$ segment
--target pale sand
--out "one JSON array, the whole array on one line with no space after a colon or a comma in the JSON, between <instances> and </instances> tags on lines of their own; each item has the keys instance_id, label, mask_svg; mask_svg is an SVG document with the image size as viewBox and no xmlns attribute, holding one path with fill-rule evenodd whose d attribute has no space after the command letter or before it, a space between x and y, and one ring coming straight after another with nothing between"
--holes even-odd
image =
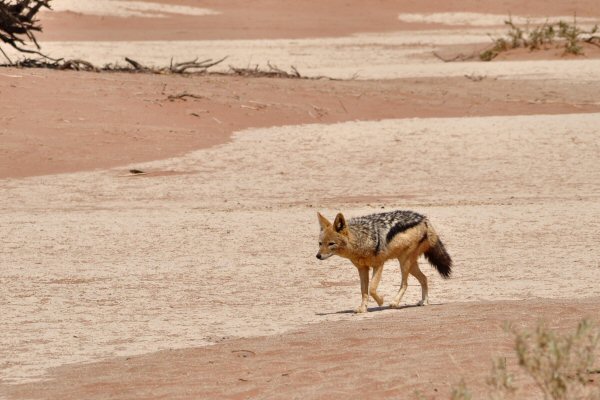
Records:
<instances>
[{"instance_id":1,"label":"pale sand","mask_svg":"<svg viewBox=\"0 0 600 400\"><path fill-rule=\"evenodd\" d=\"M126 56L148 65L167 66L172 62L189 61L195 59L216 59L227 57L226 61L212 68L213 71L229 71L229 66L253 68L257 65L266 70L268 62L288 71L293 65L305 76L324 76L343 79L355 78L362 79L391 79L413 77L442 77L476 75L492 78L531 79L572 79L588 81L600 79L600 59L584 59L534 60L502 62L464 62L444 63L432 54L446 45L485 43L490 40L483 34L449 34L439 31L424 33L403 33L379 35L361 35L347 38L309 39L193 41L93 42L47 42L43 44L44 51L51 56L72 59L83 59L99 65L110 63L125 64ZM8 52L14 58L18 58L14 52Z\"/></svg>"},{"instance_id":2,"label":"pale sand","mask_svg":"<svg viewBox=\"0 0 600 400\"><path fill-rule=\"evenodd\" d=\"M600 114L575 115L393 120L257 129L238 133L230 143L170 160L134 165L144 170L174 171L186 174L151 177L123 177L127 168L3 181L0 190L0 236L5 238L0 268L3 318L8 322L0 339L0 360L4 382L26 381L42 375L47 368L68 363L172 348L204 345L232 337L275 334L312 323L355 318L340 312L354 308L359 300L357 271L342 258L319 262L314 258L318 229L315 215L317 208L330 216L341 209L351 216L389 208L409 208L429 214L457 263L453 279L443 282L431 268L423 266L430 278L432 303L531 298L579 298L599 296L600 267L596 236L600 228L600 181L598 132ZM398 267L390 262L381 289L389 299L399 285ZM412 280L404 302L415 303L421 293Z\"/></svg>"},{"instance_id":3,"label":"pale sand","mask_svg":"<svg viewBox=\"0 0 600 400\"><path fill-rule=\"evenodd\" d=\"M214 15L219 12L210 9L187 6L151 3L140 1L100 0L52 0L51 5L53 11L60 12L71 12L92 15L120 17L124 18L129 17L157 18L164 17L170 14L178 14L188 16L197 16Z\"/></svg>"},{"instance_id":4,"label":"pale sand","mask_svg":"<svg viewBox=\"0 0 600 400\"><path fill-rule=\"evenodd\" d=\"M541 25L548 22L553 22L564 21L570 23L574 22L574 16L556 16L540 17L539 15L529 16L502 14L476 13L474 12L442 12L438 13L402 13L398 15L398 19L403 22L454 25L481 26L502 26L510 18L514 24L526 26L530 26ZM588 29L596 24L600 23L600 18L594 17L575 17L576 24L582 29Z\"/></svg>"}]
</instances>

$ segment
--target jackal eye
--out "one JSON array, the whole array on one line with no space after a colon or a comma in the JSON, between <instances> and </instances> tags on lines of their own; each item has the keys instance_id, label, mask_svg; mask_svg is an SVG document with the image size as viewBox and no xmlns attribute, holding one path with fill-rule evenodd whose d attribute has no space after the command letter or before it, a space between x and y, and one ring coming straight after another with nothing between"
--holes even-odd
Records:
<instances>
[{"instance_id":1,"label":"jackal eye","mask_svg":"<svg viewBox=\"0 0 600 400\"><path fill-rule=\"evenodd\" d=\"M335 242L329 242L328 245L330 247L335 245Z\"/></svg>"}]
</instances>

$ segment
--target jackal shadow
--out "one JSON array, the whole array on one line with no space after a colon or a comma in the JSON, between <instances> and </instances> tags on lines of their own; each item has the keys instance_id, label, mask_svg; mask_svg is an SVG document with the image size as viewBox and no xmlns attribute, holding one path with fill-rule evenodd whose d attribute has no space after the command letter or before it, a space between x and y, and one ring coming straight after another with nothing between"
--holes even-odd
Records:
<instances>
[{"instance_id":1,"label":"jackal shadow","mask_svg":"<svg viewBox=\"0 0 600 400\"><path fill-rule=\"evenodd\" d=\"M409 304L393 308L389 306L385 306L369 307L367 312L380 312L388 310L397 311L410 308L423 307L417 304ZM356 312L352 309L347 310L343 310L324 313L315 313L315 315L320 316L324 316L340 314L353 314ZM425 307L433 307L443 305L443 303L430 304Z\"/></svg>"}]
</instances>

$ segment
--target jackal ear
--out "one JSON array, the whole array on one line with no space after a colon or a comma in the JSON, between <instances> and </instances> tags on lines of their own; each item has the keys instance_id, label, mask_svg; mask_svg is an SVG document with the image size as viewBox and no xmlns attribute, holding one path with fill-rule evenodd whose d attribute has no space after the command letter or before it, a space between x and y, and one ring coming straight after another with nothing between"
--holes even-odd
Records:
<instances>
[{"instance_id":1,"label":"jackal ear","mask_svg":"<svg viewBox=\"0 0 600 400\"><path fill-rule=\"evenodd\" d=\"M344 217L342 213L338 213L334 221L334 230L335 228L336 232L340 232L346 228L346 222Z\"/></svg>"},{"instance_id":2,"label":"jackal ear","mask_svg":"<svg viewBox=\"0 0 600 400\"><path fill-rule=\"evenodd\" d=\"M319 222L321 229L322 230L327 229L325 228L331 227L331 223L322 215L318 212L317 213Z\"/></svg>"}]
</instances>

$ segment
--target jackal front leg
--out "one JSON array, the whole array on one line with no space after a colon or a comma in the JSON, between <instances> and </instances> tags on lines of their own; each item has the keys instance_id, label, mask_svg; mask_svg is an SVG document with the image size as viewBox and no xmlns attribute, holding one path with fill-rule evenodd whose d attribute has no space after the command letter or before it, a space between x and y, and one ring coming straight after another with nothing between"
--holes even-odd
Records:
<instances>
[{"instance_id":1,"label":"jackal front leg","mask_svg":"<svg viewBox=\"0 0 600 400\"><path fill-rule=\"evenodd\" d=\"M369 295L368 291L369 289L369 268L362 267L358 268L361 284L361 296L362 298L360 306L354 311L357 313L363 313L367 311L367 307Z\"/></svg>"}]
</instances>

